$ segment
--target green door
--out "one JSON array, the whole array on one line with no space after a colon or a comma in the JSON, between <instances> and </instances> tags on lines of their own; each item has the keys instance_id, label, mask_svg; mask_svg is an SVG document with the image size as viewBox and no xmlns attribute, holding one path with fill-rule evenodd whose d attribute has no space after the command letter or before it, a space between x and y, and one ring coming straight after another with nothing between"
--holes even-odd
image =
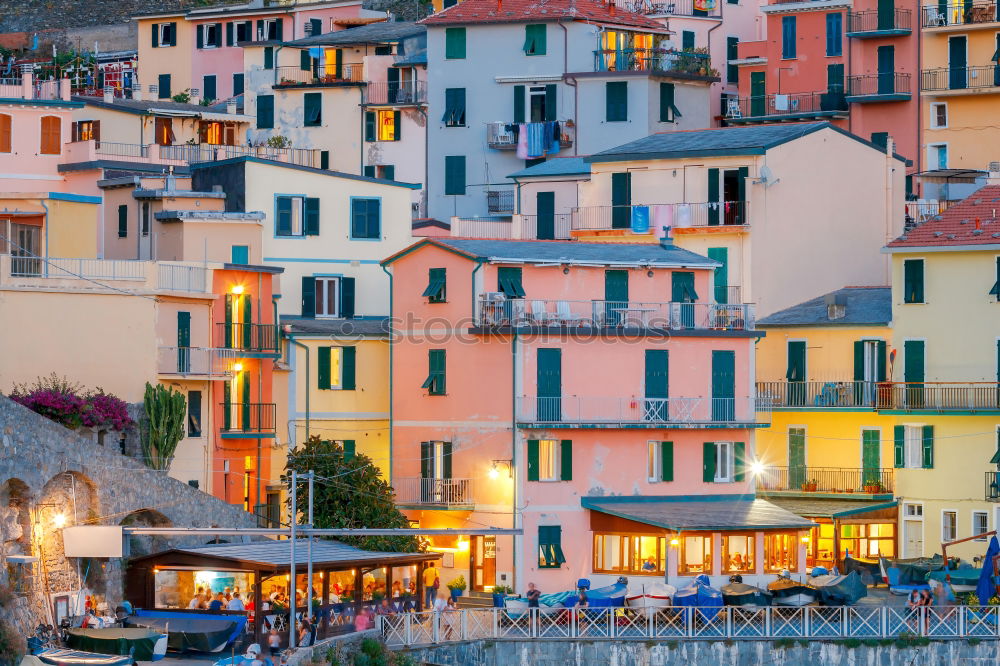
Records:
<instances>
[{"instance_id":1,"label":"green door","mask_svg":"<svg viewBox=\"0 0 1000 666\"><path fill-rule=\"evenodd\" d=\"M880 457L880 430L867 429L862 431L862 484L877 483L881 484Z\"/></svg>"},{"instance_id":2,"label":"green door","mask_svg":"<svg viewBox=\"0 0 1000 666\"><path fill-rule=\"evenodd\" d=\"M949 89L965 89L968 84L967 49L967 36L955 36L948 39L949 52Z\"/></svg>"},{"instance_id":3,"label":"green door","mask_svg":"<svg viewBox=\"0 0 1000 666\"><path fill-rule=\"evenodd\" d=\"M894 13L895 11L894 0L878 0L877 7L877 29L881 31L894 29Z\"/></svg>"},{"instance_id":4,"label":"green door","mask_svg":"<svg viewBox=\"0 0 1000 666\"><path fill-rule=\"evenodd\" d=\"M788 396L788 406L803 406L806 401L806 341L788 341L787 346L787 362L786 375Z\"/></svg>"},{"instance_id":5,"label":"green door","mask_svg":"<svg viewBox=\"0 0 1000 666\"><path fill-rule=\"evenodd\" d=\"M241 403L241 420L242 430L246 432L251 430L251 414L250 391L250 373L246 371L242 371L242 378Z\"/></svg>"},{"instance_id":6,"label":"green door","mask_svg":"<svg viewBox=\"0 0 1000 666\"><path fill-rule=\"evenodd\" d=\"M719 304L725 304L729 303L728 284L728 248L723 247L719 248L707 248L707 257L722 264L714 270L714 290L715 302Z\"/></svg>"},{"instance_id":7,"label":"green door","mask_svg":"<svg viewBox=\"0 0 1000 666\"><path fill-rule=\"evenodd\" d=\"M716 226L720 224L720 209L721 205L720 186L720 169L716 168L709 168L707 171L707 224L710 226Z\"/></svg>"},{"instance_id":8,"label":"green door","mask_svg":"<svg viewBox=\"0 0 1000 666\"><path fill-rule=\"evenodd\" d=\"M888 45L886 46L881 46L877 48L877 93L881 95L891 94L895 94L894 65L894 46Z\"/></svg>"},{"instance_id":9,"label":"green door","mask_svg":"<svg viewBox=\"0 0 1000 666\"><path fill-rule=\"evenodd\" d=\"M555 216L554 191L536 192L536 238L539 240L555 240Z\"/></svg>"},{"instance_id":10,"label":"green door","mask_svg":"<svg viewBox=\"0 0 1000 666\"><path fill-rule=\"evenodd\" d=\"M623 310L628 307L629 296L628 291L628 270L605 270L605 289L604 318L607 326L618 326L623 320Z\"/></svg>"},{"instance_id":11,"label":"green door","mask_svg":"<svg viewBox=\"0 0 1000 666\"><path fill-rule=\"evenodd\" d=\"M712 351L712 421L735 421L735 351Z\"/></svg>"},{"instance_id":12,"label":"green door","mask_svg":"<svg viewBox=\"0 0 1000 666\"><path fill-rule=\"evenodd\" d=\"M561 420L561 350L554 348L538 348L537 353L537 420L557 422Z\"/></svg>"},{"instance_id":13,"label":"green door","mask_svg":"<svg viewBox=\"0 0 1000 666\"><path fill-rule=\"evenodd\" d=\"M694 273L685 271L672 271L672 285L671 302L679 304L680 318L679 325L684 328L693 328L695 323L694 302L696 298L696 293L694 287Z\"/></svg>"},{"instance_id":14,"label":"green door","mask_svg":"<svg viewBox=\"0 0 1000 666\"><path fill-rule=\"evenodd\" d=\"M648 421L668 421L668 373L669 363L667 350L645 350L645 404L643 420Z\"/></svg>"},{"instance_id":15,"label":"green door","mask_svg":"<svg viewBox=\"0 0 1000 666\"><path fill-rule=\"evenodd\" d=\"M177 344L178 349L177 356L177 372L183 374L190 372L190 344L191 326L190 328L191 317L190 312L180 310L177 314L177 335L178 339Z\"/></svg>"},{"instance_id":16,"label":"green door","mask_svg":"<svg viewBox=\"0 0 1000 666\"><path fill-rule=\"evenodd\" d=\"M750 111L749 115L754 117L766 115L766 99L765 72L750 72L750 101L749 103Z\"/></svg>"},{"instance_id":17,"label":"green door","mask_svg":"<svg viewBox=\"0 0 1000 666\"><path fill-rule=\"evenodd\" d=\"M807 472L805 450L805 428L789 428L788 433L788 490L796 490L800 489L807 479Z\"/></svg>"},{"instance_id":18,"label":"green door","mask_svg":"<svg viewBox=\"0 0 1000 666\"><path fill-rule=\"evenodd\" d=\"M613 229L629 229L631 224L631 172L626 172L612 173L612 198L611 225Z\"/></svg>"},{"instance_id":19,"label":"green door","mask_svg":"<svg viewBox=\"0 0 1000 666\"><path fill-rule=\"evenodd\" d=\"M905 403L908 408L919 408L924 406L924 388L923 384L925 377L925 342L920 340L906 340L904 344L904 380L906 384L905 395Z\"/></svg>"}]
</instances>

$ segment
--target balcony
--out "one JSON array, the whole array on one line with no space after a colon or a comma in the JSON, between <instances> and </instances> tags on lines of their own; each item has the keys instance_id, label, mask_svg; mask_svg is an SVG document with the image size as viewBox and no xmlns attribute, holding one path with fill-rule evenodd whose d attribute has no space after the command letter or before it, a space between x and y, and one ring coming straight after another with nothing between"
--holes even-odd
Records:
<instances>
[{"instance_id":1,"label":"balcony","mask_svg":"<svg viewBox=\"0 0 1000 666\"><path fill-rule=\"evenodd\" d=\"M869 75L854 75L847 77L847 103L864 103L906 101L911 99L911 77L909 73L888 72Z\"/></svg>"},{"instance_id":2,"label":"balcony","mask_svg":"<svg viewBox=\"0 0 1000 666\"><path fill-rule=\"evenodd\" d=\"M755 331L754 307L749 304L614 301L598 300L579 301L532 299L505 299L501 293L483 295L478 299L475 326L487 328L546 328L557 327L590 331L597 329L667 331L702 330L731 331Z\"/></svg>"},{"instance_id":3,"label":"balcony","mask_svg":"<svg viewBox=\"0 0 1000 666\"><path fill-rule=\"evenodd\" d=\"M391 83L383 81L375 82L368 82L362 92L362 105L407 106L426 104L427 100L426 82L413 80L408 82L395 82Z\"/></svg>"},{"instance_id":4,"label":"balcony","mask_svg":"<svg viewBox=\"0 0 1000 666\"><path fill-rule=\"evenodd\" d=\"M154 291L173 291L207 295L209 269L203 266L191 266L175 263L133 260L117 260L82 258L49 258L0 254L0 286L15 286L19 288L34 288L94 291L101 288L102 283L111 283L106 288L115 290Z\"/></svg>"},{"instance_id":5,"label":"balcony","mask_svg":"<svg viewBox=\"0 0 1000 666\"><path fill-rule=\"evenodd\" d=\"M187 378L218 379L228 379L232 377L232 365L239 356L239 351L230 349L219 349L213 348L164 346L158 349L157 362L158 374L163 375L174 375Z\"/></svg>"},{"instance_id":6,"label":"balcony","mask_svg":"<svg viewBox=\"0 0 1000 666\"><path fill-rule=\"evenodd\" d=\"M218 322L217 326L218 340L222 342L225 349L238 350L244 352L265 354L269 355L278 353L277 327L272 324L246 323L230 323Z\"/></svg>"},{"instance_id":7,"label":"balcony","mask_svg":"<svg viewBox=\"0 0 1000 666\"><path fill-rule=\"evenodd\" d=\"M964 2L960 3L927 5L922 8L922 27L926 29L935 29L940 32L958 29L965 30L980 28L993 28L999 19L996 2Z\"/></svg>"},{"instance_id":8,"label":"balcony","mask_svg":"<svg viewBox=\"0 0 1000 666\"><path fill-rule=\"evenodd\" d=\"M726 122L730 124L738 124L775 121L780 120L800 120L830 118L846 118L848 114L848 105L844 94L838 90L787 94L772 94L738 98L729 100L730 105L725 111Z\"/></svg>"},{"instance_id":9,"label":"balcony","mask_svg":"<svg viewBox=\"0 0 1000 666\"><path fill-rule=\"evenodd\" d=\"M0 77L0 98L51 100L59 100L70 101L71 87L69 78L59 78L62 73L47 73L54 78L42 79L38 78L32 70L33 65L24 65L20 74L14 72Z\"/></svg>"},{"instance_id":10,"label":"balcony","mask_svg":"<svg viewBox=\"0 0 1000 666\"><path fill-rule=\"evenodd\" d=\"M276 405L272 403L221 403L220 405L223 409L223 424L220 432L224 438L263 437L273 437L275 432L276 416Z\"/></svg>"},{"instance_id":11,"label":"balcony","mask_svg":"<svg viewBox=\"0 0 1000 666\"><path fill-rule=\"evenodd\" d=\"M583 427L617 427L624 426L654 428L717 427L748 427L765 426L770 420L767 405L759 405L752 397L740 398L678 397L658 398L607 396L567 396L557 397L519 396L516 405L516 419L521 424L533 424L539 427L554 426ZM758 422L758 412L765 417Z\"/></svg>"},{"instance_id":12,"label":"balcony","mask_svg":"<svg viewBox=\"0 0 1000 666\"><path fill-rule=\"evenodd\" d=\"M677 0L665 1L643 0L618 0L617 6L631 12L652 16L665 17L671 16L694 17L721 18L721 5L717 2L710 10L696 9L694 0Z\"/></svg>"},{"instance_id":13,"label":"balcony","mask_svg":"<svg viewBox=\"0 0 1000 666\"><path fill-rule=\"evenodd\" d=\"M894 468L851 468L766 466L756 477L758 492L831 493L857 493L869 495L891 495L894 491Z\"/></svg>"},{"instance_id":14,"label":"balcony","mask_svg":"<svg viewBox=\"0 0 1000 666\"><path fill-rule=\"evenodd\" d=\"M519 137L519 124L499 121L487 123L487 147L498 150L516 150ZM566 121L559 121L560 136L559 141L559 151L573 146L573 137L566 125ZM543 131L548 124L547 122L524 123L530 141L533 132ZM545 152L551 154L551 142L544 143Z\"/></svg>"},{"instance_id":15,"label":"balcony","mask_svg":"<svg viewBox=\"0 0 1000 666\"><path fill-rule=\"evenodd\" d=\"M1000 88L1000 65L981 65L923 70L921 74L921 92L934 92L940 95L945 94L969 94L981 92L993 93L1000 92L995 88Z\"/></svg>"},{"instance_id":16,"label":"balcony","mask_svg":"<svg viewBox=\"0 0 1000 666\"><path fill-rule=\"evenodd\" d=\"M1000 412L1000 384L991 382L973 383L948 383L942 382L924 383L848 381L773 381L757 382L758 399L769 401L775 409L869 409L878 411L956 413Z\"/></svg>"},{"instance_id":17,"label":"balcony","mask_svg":"<svg viewBox=\"0 0 1000 666\"><path fill-rule=\"evenodd\" d=\"M567 214L555 214L551 221L543 219L540 227L537 215L514 215L508 216L460 217L451 218L451 236L459 238L496 239L563 240L570 239L571 216Z\"/></svg>"},{"instance_id":18,"label":"balcony","mask_svg":"<svg viewBox=\"0 0 1000 666\"><path fill-rule=\"evenodd\" d=\"M723 202L652 204L639 204L616 206L590 206L574 208L571 214L571 230L579 231L631 230L635 233L652 233L661 231L663 227L670 227L676 231L691 228L726 227L746 227L749 223L749 203L745 201L727 201Z\"/></svg>"},{"instance_id":19,"label":"balcony","mask_svg":"<svg viewBox=\"0 0 1000 666\"><path fill-rule=\"evenodd\" d=\"M905 36L911 33L911 22L912 14L911 10L894 8L890 11L868 10L853 12L849 12L847 36L855 38L876 38L894 36Z\"/></svg>"},{"instance_id":20,"label":"balcony","mask_svg":"<svg viewBox=\"0 0 1000 666\"><path fill-rule=\"evenodd\" d=\"M102 159L153 164L180 165L215 161L245 156L256 157L316 168L321 168L321 150L298 148L273 148L266 146L233 146L210 144L183 144L164 146L153 144L148 145L89 140L68 143L66 157L68 163L90 162Z\"/></svg>"},{"instance_id":21,"label":"balcony","mask_svg":"<svg viewBox=\"0 0 1000 666\"><path fill-rule=\"evenodd\" d=\"M363 64L359 63L343 64L338 70L333 67L316 70L304 70L297 66L282 66L274 68L276 80L272 87L279 88L313 87L343 85L348 84L359 84L365 81Z\"/></svg>"},{"instance_id":22,"label":"balcony","mask_svg":"<svg viewBox=\"0 0 1000 666\"><path fill-rule=\"evenodd\" d=\"M719 73L711 68L709 54L669 49L605 49L594 51L595 59L594 72L645 72L667 74L696 78L717 78Z\"/></svg>"},{"instance_id":23,"label":"balcony","mask_svg":"<svg viewBox=\"0 0 1000 666\"><path fill-rule=\"evenodd\" d=\"M442 479L405 477L393 479L393 487L397 505L426 506L445 508L452 507L461 507L470 508L474 506L473 479Z\"/></svg>"}]
</instances>

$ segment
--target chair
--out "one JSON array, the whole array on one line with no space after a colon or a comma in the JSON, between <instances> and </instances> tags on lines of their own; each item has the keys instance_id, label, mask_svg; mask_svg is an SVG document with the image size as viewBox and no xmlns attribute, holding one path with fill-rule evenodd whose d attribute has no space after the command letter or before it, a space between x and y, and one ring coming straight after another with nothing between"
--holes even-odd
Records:
<instances>
[{"instance_id":1,"label":"chair","mask_svg":"<svg viewBox=\"0 0 1000 666\"><path fill-rule=\"evenodd\" d=\"M550 316L547 310L547 307L545 302L541 300L532 300L530 305L531 309L531 319L536 323L548 323L550 319Z\"/></svg>"},{"instance_id":2,"label":"chair","mask_svg":"<svg viewBox=\"0 0 1000 666\"><path fill-rule=\"evenodd\" d=\"M572 312L568 301L561 300L557 302L556 315L558 320L563 323L571 322L582 323L583 317Z\"/></svg>"},{"instance_id":3,"label":"chair","mask_svg":"<svg viewBox=\"0 0 1000 666\"><path fill-rule=\"evenodd\" d=\"M942 27L947 25L947 18L944 12L942 12L935 7L929 7L925 7L926 12L926 23L927 27Z\"/></svg>"}]
</instances>

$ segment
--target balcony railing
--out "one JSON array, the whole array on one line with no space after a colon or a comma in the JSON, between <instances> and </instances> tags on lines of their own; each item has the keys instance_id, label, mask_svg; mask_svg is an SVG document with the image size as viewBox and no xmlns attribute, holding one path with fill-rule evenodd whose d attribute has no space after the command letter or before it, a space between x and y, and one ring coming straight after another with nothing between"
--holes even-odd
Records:
<instances>
[{"instance_id":1,"label":"balcony railing","mask_svg":"<svg viewBox=\"0 0 1000 666\"><path fill-rule=\"evenodd\" d=\"M547 240L570 239L571 221L573 217L569 214L555 214L550 221L546 218L542 219L541 227L539 224L539 215L520 215L522 227L522 238L530 239Z\"/></svg>"},{"instance_id":2,"label":"balcony railing","mask_svg":"<svg viewBox=\"0 0 1000 666\"><path fill-rule=\"evenodd\" d=\"M274 324L244 323L231 323L217 322L218 342L226 349L233 349L252 352L273 353L278 352L277 330Z\"/></svg>"},{"instance_id":3,"label":"balcony railing","mask_svg":"<svg viewBox=\"0 0 1000 666\"><path fill-rule=\"evenodd\" d=\"M411 505L456 506L472 506L474 502L472 479L442 479L405 477L393 479L393 487L397 504Z\"/></svg>"},{"instance_id":4,"label":"balcony railing","mask_svg":"<svg viewBox=\"0 0 1000 666\"><path fill-rule=\"evenodd\" d=\"M227 434L263 434L275 432L276 412L276 405L272 403L221 403L223 410L223 424L220 432Z\"/></svg>"},{"instance_id":5,"label":"balcony railing","mask_svg":"<svg viewBox=\"0 0 1000 666\"><path fill-rule=\"evenodd\" d=\"M788 94L772 94L730 99L730 107L726 109L726 118L733 120L772 116L781 116L799 114L820 114L847 113L848 107L845 95L840 90L827 90L829 91Z\"/></svg>"},{"instance_id":6,"label":"balcony railing","mask_svg":"<svg viewBox=\"0 0 1000 666\"><path fill-rule=\"evenodd\" d=\"M624 71L663 72L701 76L714 76L718 74L711 69L710 59L707 54L667 49L607 49L595 51L595 72Z\"/></svg>"},{"instance_id":7,"label":"balcony railing","mask_svg":"<svg viewBox=\"0 0 1000 666\"><path fill-rule=\"evenodd\" d=\"M297 66L284 66L276 67L276 87L285 86L320 85L346 83L360 83L364 81L364 66L360 63L343 64L339 71L332 67L316 70L304 70Z\"/></svg>"},{"instance_id":8,"label":"balcony railing","mask_svg":"<svg viewBox=\"0 0 1000 666\"><path fill-rule=\"evenodd\" d=\"M895 8L891 11L867 10L848 13L848 35L853 36L863 36L870 33L881 34L888 32L901 34L911 31L912 12L908 9Z\"/></svg>"},{"instance_id":9,"label":"balcony railing","mask_svg":"<svg viewBox=\"0 0 1000 666\"><path fill-rule=\"evenodd\" d=\"M115 142L101 141L95 141L95 150L96 154L109 157L126 157L136 159L144 159L148 157L148 147L144 145Z\"/></svg>"},{"instance_id":10,"label":"balcony railing","mask_svg":"<svg viewBox=\"0 0 1000 666\"><path fill-rule=\"evenodd\" d=\"M545 240L570 239L571 216L567 214L554 214L551 224L543 220L540 228L537 215L518 215L508 216L501 215L480 217L451 217L451 237L486 239L522 239Z\"/></svg>"},{"instance_id":11,"label":"balcony railing","mask_svg":"<svg viewBox=\"0 0 1000 666\"><path fill-rule=\"evenodd\" d=\"M1000 87L1000 65L981 65L977 66L954 67L923 70L921 74L921 91L938 91Z\"/></svg>"},{"instance_id":12,"label":"balcony railing","mask_svg":"<svg viewBox=\"0 0 1000 666\"><path fill-rule=\"evenodd\" d=\"M902 96L911 94L911 75L907 73L888 72L869 75L852 75L847 78L847 94L848 98L883 96L887 95Z\"/></svg>"},{"instance_id":13,"label":"balcony railing","mask_svg":"<svg viewBox=\"0 0 1000 666\"><path fill-rule=\"evenodd\" d=\"M206 292L208 285L207 269L199 266L191 266L161 263L158 267L158 288L163 290L197 292Z\"/></svg>"},{"instance_id":14,"label":"balcony railing","mask_svg":"<svg viewBox=\"0 0 1000 666\"><path fill-rule=\"evenodd\" d=\"M831 493L891 494L894 490L894 468L846 468L791 466L766 466L756 477L758 491L789 491Z\"/></svg>"},{"instance_id":15,"label":"balcony railing","mask_svg":"<svg viewBox=\"0 0 1000 666\"><path fill-rule=\"evenodd\" d=\"M158 374L180 375L205 378L229 378L232 374L232 366L238 357L239 350L195 347L164 347L158 349Z\"/></svg>"},{"instance_id":16,"label":"balcony railing","mask_svg":"<svg viewBox=\"0 0 1000 666\"><path fill-rule=\"evenodd\" d=\"M876 410L936 411L941 412L968 411L1000 411L1000 383L989 382L975 383L959 383L937 382L920 383L853 381L771 381L757 382L757 394L760 399L766 399L776 408L869 408Z\"/></svg>"},{"instance_id":17,"label":"balcony railing","mask_svg":"<svg viewBox=\"0 0 1000 666\"><path fill-rule=\"evenodd\" d=\"M427 102L426 82L413 80L408 82L387 82L383 81L373 82L368 82L363 91L362 96L363 104L372 105L410 105L423 104Z\"/></svg>"},{"instance_id":18,"label":"balcony railing","mask_svg":"<svg viewBox=\"0 0 1000 666\"><path fill-rule=\"evenodd\" d=\"M802 407L819 408L833 408L874 407L880 400L888 404L891 395L890 384L886 382L844 381L766 381L757 383L757 397L769 400L774 408ZM878 390L882 390L881 399L877 399Z\"/></svg>"},{"instance_id":19,"label":"balcony railing","mask_svg":"<svg viewBox=\"0 0 1000 666\"><path fill-rule=\"evenodd\" d=\"M706 17L721 17L721 6L716 2L710 10L696 9L694 0L670 0L666 1L654 0L618 0L616 4L628 11L643 14L657 16L683 16Z\"/></svg>"},{"instance_id":20,"label":"balcony railing","mask_svg":"<svg viewBox=\"0 0 1000 666\"><path fill-rule=\"evenodd\" d=\"M993 23L998 21L998 11L996 2L971 2L967 3L955 3L932 5L922 7L922 27L927 28L957 26L976 24Z\"/></svg>"},{"instance_id":21,"label":"balcony railing","mask_svg":"<svg viewBox=\"0 0 1000 666\"><path fill-rule=\"evenodd\" d=\"M486 192L487 198L487 209L489 213L494 214L513 213L515 206L515 190L492 190Z\"/></svg>"},{"instance_id":22,"label":"balcony railing","mask_svg":"<svg viewBox=\"0 0 1000 666\"><path fill-rule=\"evenodd\" d=\"M753 305L746 304L615 301L600 300L582 301L531 299L507 299L498 293L483 295L478 302L476 324L485 327L545 327L558 326L570 328L617 328L663 330L705 329L710 330L755 330Z\"/></svg>"},{"instance_id":23,"label":"balcony railing","mask_svg":"<svg viewBox=\"0 0 1000 666\"><path fill-rule=\"evenodd\" d=\"M115 281L145 281L148 262L132 260L118 260L75 258L51 258L10 256L10 276L64 279L85 279Z\"/></svg>"},{"instance_id":24,"label":"balcony railing","mask_svg":"<svg viewBox=\"0 0 1000 666\"><path fill-rule=\"evenodd\" d=\"M609 396L566 396L558 397L520 396L517 400L516 416L518 421L531 423L658 424L742 424L758 422L758 413L769 414L766 404L758 405L752 397L729 398L687 397L656 398Z\"/></svg>"},{"instance_id":25,"label":"balcony railing","mask_svg":"<svg viewBox=\"0 0 1000 666\"><path fill-rule=\"evenodd\" d=\"M733 285L714 285L714 298L716 303L721 304L739 303L743 302L741 286Z\"/></svg>"},{"instance_id":26,"label":"balcony railing","mask_svg":"<svg viewBox=\"0 0 1000 666\"><path fill-rule=\"evenodd\" d=\"M491 148L501 150L515 150L518 144L520 124L500 121L487 122L487 145ZM572 147L573 143L573 137L566 125L565 121L559 121L560 136L559 141L559 150ZM547 123L539 122L535 123L525 123L530 138L533 128L543 129ZM550 153L551 142L546 142L543 147Z\"/></svg>"},{"instance_id":27,"label":"balcony railing","mask_svg":"<svg viewBox=\"0 0 1000 666\"><path fill-rule=\"evenodd\" d=\"M914 411L955 412L1000 411L1000 383L992 382L967 383L937 382L915 383L894 382L888 385L888 395L889 401L887 405L880 403L883 396L881 386L877 392L880 401L878 408L883 409Z\"/></svg>"},{"instance_id":28,"label":"balcony railing","mask_svg":"<svg viewBox=\"0 0 1000 666\"><path fill-rule=\"evenodd\" d=\"M741 226L749 224L749 207L747 201L727 201L723 202L652 204L639 204L616 206L590 206L573 208L571 223L574 231L593 231L619 229L626 230L630 229L639 233L658 232L664 227L679 228L718 226Z\"/></svg>"},{"instance_id":29,"label":"balcony railing","mask_svg":"<svg viewBox=\"0 0 1000 666\"><path fill-rule=\"evenodd\" d=\"M281 527L281 506L273 504L254 504L254 514L257 520L257 526L261 528L277 528Z\"/></svg>"}]
</instances>

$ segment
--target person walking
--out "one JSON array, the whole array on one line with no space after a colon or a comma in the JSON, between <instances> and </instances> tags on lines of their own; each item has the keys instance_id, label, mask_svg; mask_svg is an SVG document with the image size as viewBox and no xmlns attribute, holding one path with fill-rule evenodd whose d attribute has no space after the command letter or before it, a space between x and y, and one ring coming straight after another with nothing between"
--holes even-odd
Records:
<instances>
[{"instance_id":1,"label":"person walking","mask_svg":"<svg viewBox=\"0 0 1000 666\"><path fill-rule=\"evenodd\" d=\"M440 575L438 570L432 562L424 569L423 576L423 582L425 590L425 602L424 606L425 610L430 610L435 603L440 585Z\"/></svg>"}]
</instances>

